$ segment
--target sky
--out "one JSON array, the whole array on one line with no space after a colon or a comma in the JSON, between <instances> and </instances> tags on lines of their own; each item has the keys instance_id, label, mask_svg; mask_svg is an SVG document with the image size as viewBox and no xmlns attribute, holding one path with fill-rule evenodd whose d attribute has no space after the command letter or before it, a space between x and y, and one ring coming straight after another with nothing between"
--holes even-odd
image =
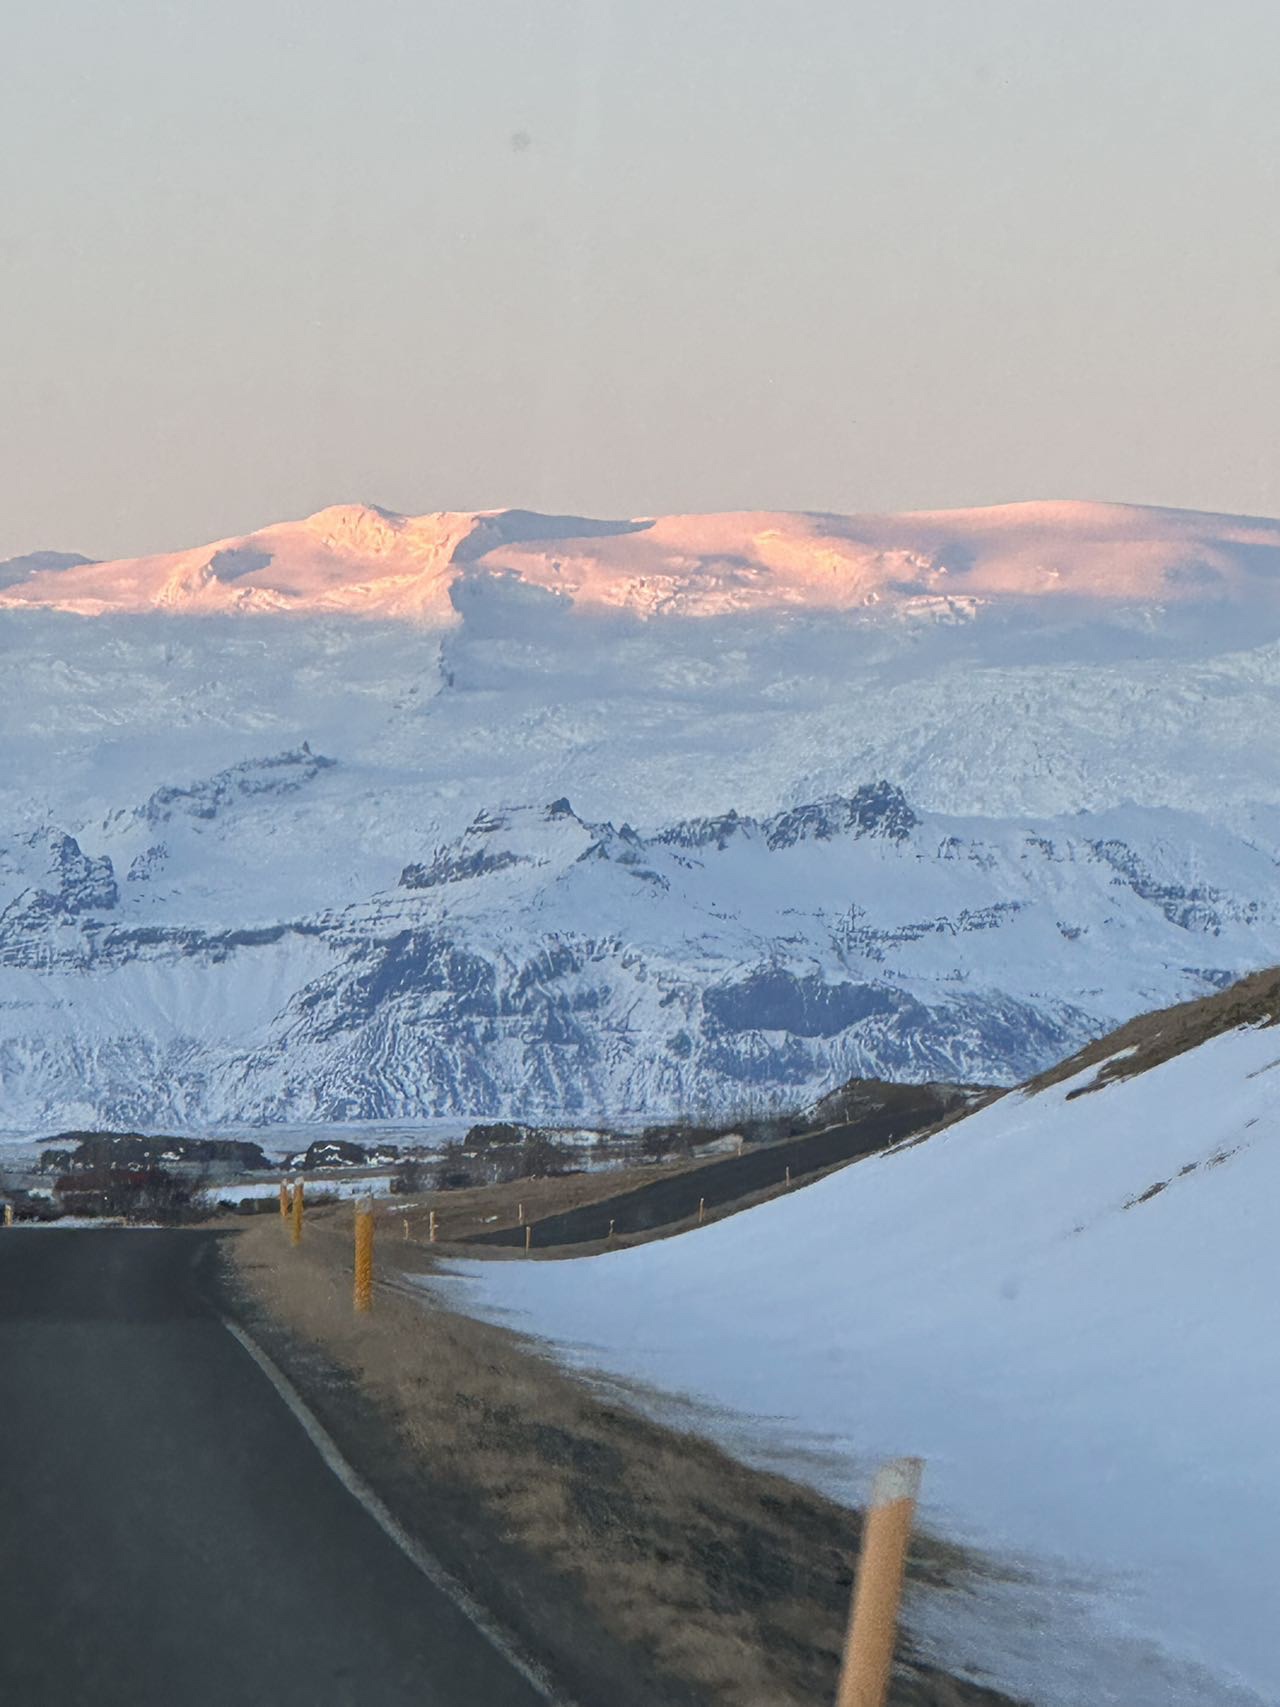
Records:
<instances>
[{"instance_id":1,"label":"sky","mask_svg":"<svg viewBox=\"0 0 1280 1707\"><path fill-rule=\"evenodd\" d=\"M725 509L891 510L1074 496L1280 516L1280 7L1267 0L268 0L7 0L0 57L0 558L44 547L108 556L174 549L353 500L417 512L509 505L610 516Z\"/></svg>"}]
</instances>

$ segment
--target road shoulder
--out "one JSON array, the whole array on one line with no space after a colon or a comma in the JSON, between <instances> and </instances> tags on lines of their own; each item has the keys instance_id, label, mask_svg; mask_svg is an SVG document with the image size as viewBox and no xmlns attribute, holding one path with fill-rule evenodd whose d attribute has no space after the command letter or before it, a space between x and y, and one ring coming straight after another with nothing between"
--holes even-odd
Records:
<instances>
[{"instance_id":1,"label":"road shoulder","mask_svg":"<svg viewBox=\"0 0 1280 1707\"><path fill-rule=\"evenodd\" d=\"M832 1698L859 1532L857 1516L777 1477L749 1470L700 1438L665 1429L605 1400L512 1334L381 1287L371 1317L353 1317L350 1290L350 1209L317 1213L300 1250L292 1249L274 1217L262 1217L223 1244L222 1302L287 1374L343 1453L411 1533L572 1697L582 1702L680 1707L803 1707ZM892 1700L903 1707L976 1707L1002 1699L905 1656ZM969 1569L961 1553L923 1537L913 1552L912 1573L940 1584ZM394 1243L384 1241L383 1274L394 1258Z\"/></svg>"}]
</instances>

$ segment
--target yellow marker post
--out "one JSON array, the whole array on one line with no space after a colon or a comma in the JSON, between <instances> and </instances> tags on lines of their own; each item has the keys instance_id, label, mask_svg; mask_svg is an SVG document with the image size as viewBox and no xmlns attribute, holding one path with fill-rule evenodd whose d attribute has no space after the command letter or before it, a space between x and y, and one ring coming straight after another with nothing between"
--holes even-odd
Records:
<instances>
[{"instance_id":1,"label":"yellow marker post","mask_svg":"<svg viewBox=\"0 0 1280 1707\"><path fill-rule=\"evenodd\" d=\"M906 1560L923 1469L922 1459L906 1458L884 1464L876 1476L866 1520L836 1707L885 1707L891 1673Z\"/></svg>"},{"instance_id":2,"label":"yellow marker post","mask_svg":"<svg viewBox=\"0 0 1280 1707\"><path fill-rule=\"evenodd\" d=\"M13 1227L15 1219L14 1205L10 1202L6 1201L4 1205L3 1220L5 1227Z\"/></svg>"},{"instance_id":3,"label":"yellow marker post","mask_svg":"<svg viewBox=\"0 0 1280 1707\"><path fill-rule=\"evenodd\" d=\"M295 1183L293 1190L291 1228L291 1245L296 1246L301 1245L303 1229L304 1195L303 1181L299 1179Z\"/></svg>"},{"instance_id":4,"label":"yellow marker post","mask_svg":"<svg viewBox=\"0 0 1280 1707\"><path fill-rule=\"evenodd\" d=\"M371 1308L373 1296L374 1216L371 1202L367 1200L357 1207L355 1214L354 1307L357 1313L367 1313Z\"/></svg>"},{"instance_id":5,"label":"yellow marker post","mask_svg":"<svg viewBox=\"0 0 1280 1707\"><path fill-rule=\"evenodd\" d=\"M287 1183L282 1180L279 1187L279 1210L282 1221L289 1217L290 1206L289 1189Z\"/></svg>"}]
</instances>

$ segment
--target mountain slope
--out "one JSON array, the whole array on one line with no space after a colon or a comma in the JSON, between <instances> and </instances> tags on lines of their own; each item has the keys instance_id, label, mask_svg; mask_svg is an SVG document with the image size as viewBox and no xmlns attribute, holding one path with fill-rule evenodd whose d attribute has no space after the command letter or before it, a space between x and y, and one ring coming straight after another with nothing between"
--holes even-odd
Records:
<instances>
[{"instance_id":1,"label":"mountain slope","mask_svg":"<svg viewBox=\"0 0 1280 1707\"><path fill-rule=\"evenodd\" d=\"M687 1398L685 1422L847 1499L862 1493L867 1465L882 1455L916 1451L927 1458L925 1515L934 1527L1021 1559L1029 1579L964 1600L920 1598L910 1621L1010 1690L1054 1707L1085 1700L1139 1707L1242 1707L1280 1694L1280 1639L1269 1602L1280 1494L1273 1435L1280 1369L1267 1337L1275 1272L1270 1206L1280 1185L1280 1034L1276 972L1184 1011L1155 1016L1092 1048L1072 1077L1003 1099L930 1138L860 1162L804 1190L680 1238L575 1262L457 1266L447 1292L470 1308L550 1338L572 1362Z\"/></svg>"}]
</instances>

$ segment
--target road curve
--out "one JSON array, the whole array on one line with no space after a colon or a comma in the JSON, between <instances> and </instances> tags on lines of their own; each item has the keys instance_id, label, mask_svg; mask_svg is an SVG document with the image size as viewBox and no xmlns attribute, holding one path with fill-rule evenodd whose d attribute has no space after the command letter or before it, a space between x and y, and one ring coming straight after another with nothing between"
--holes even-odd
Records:
<instances>
[{"instance_id":1,"label":"road curve","mask_svg":"<svg viewBox=\"0 0 1280 1707\"><path fill-rule=\"evenodd\" d=\"M0 1702L26 1707L409 1707L534 1707L545 1699L414 1566L330 1472L261 1369L229 1333L199 1286L199 1270L211 1259L213 1235L188 1231L19 1229L0 1231Z\"/></svg>"}]
</instances>

